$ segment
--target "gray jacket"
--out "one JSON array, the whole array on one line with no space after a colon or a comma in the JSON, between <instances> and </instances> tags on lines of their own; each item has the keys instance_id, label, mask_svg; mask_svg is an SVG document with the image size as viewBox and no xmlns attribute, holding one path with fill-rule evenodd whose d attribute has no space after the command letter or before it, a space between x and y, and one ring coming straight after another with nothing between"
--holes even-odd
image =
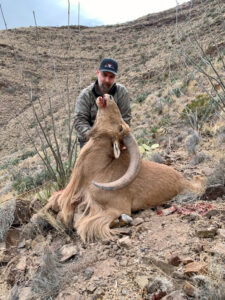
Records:
<instances>
[{"instance_id":1,"label":"gray jacket","mask_svg":"<svg viewBox=\"0 0 225 300\"><path fill-rule=\"evenodd\" d=\"M79 141L84 142L88 139L86 134L90 130L94 123L96 116L98 108L97 109L96 101L97 97L101 95L100 91L99 91L97 83L95 82L83 90L81 92L78 98L75 106L74 125L77 132L78 137ZM122 117L127 124L130 125L131 115L130 99L127 90L122 84L116 83L113 87L109 92L109 94L113 95L114 99L118 106L120 110Z\"/></svg>"}]
</instances>

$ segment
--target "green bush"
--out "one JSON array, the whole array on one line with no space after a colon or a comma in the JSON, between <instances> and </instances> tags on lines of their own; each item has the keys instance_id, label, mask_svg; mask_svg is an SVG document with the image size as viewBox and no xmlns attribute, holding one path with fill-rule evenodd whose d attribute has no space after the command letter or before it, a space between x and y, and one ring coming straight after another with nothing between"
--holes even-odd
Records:
<instances>
[{"instance_id":1,"label":"green bush","mask_svg":"<svg viewBox=\"0 0 225 300\"><path fill-rule=\"evenodd\" d=\"M148 128L140 128L142 129L138 129L134 134L138 144L141 145L141 144L152 145L150 144L154 143L154 139L152 139L152 130Z\"/></svg>"},{"instance_id":2,"label":"green bush","mask_svg":"<svg viewBox=\"0 0 225 300\"><path fill-rule=\"evenodd\" d=\"M171 121L170 121L169 117L165 116L166 117L162 117L159 123L160 127L163 126L170 126L171 125Z\"/></svg>"},{"instance_id":3,"label":"green bush","mask_svg":"<svg viewBox=\"0 0 225 300\"><path fill-rule=\"evenodd\" d=\"M156 125L152 127L151 128L151 133L153 133L153 134L157 132L157 131L160 127Z\"/></svg>"},{"instance_id":4,"label":"green bush","mask_svg":"<svg viewBox=\"0 0 225 300\"><path fill-rule=\"evenodd\" d=\"M180 88L174 88L172 91L174 95L175 93L175 95L178 99L181 95L181 92Z\"/></svg>"},{"instance_id":5,"label":"green bush","mask_svg":"<svg viewBox=\"0 0 225 300\"><path fill-rule=\"evenodd\" d=\"M36 153L36 151L26 151L26 152L22 154L19 158L21 159L19 160L24 160L28 158L29 157L31 157L35 155Z\"/></svg>"},{"instance_id":6,"label":"green bush","mask_svg":"<svg viewBox=\"0 0 225 300\"><path fill-rule=\"evenodd\" d=\"M140 103L144 102L145 98L146 99L148 95L147 93L144 93L136 97L134 101Z\"/></svg>"},{"instance_id":7,"label":"green bush","mask_svg":"<svg viewBox=\"0 0 225 300\"><path fill-rule=\"evenodd\" d=\"M148 55L145 54L147 53L141 53L141 57L140 62L141 64L145 64L148 60Z\"/></svg>"},{"instance_id":8,"label":"green bush","mask_svg":"<svg viewBox=\"0 0 225 300\"><path fill-rule=\"evenodd\" d=\"M28 191L41 185L45 182L51 179L48 172L46 170L42 170L42 171L38 173L33 177L29 175L26 175L24 176L21 171L17 173L12 176L13 185L14 191L15 189L18 193L22 193Z\"/></svg>"},{"instance_id":9,"label":"green bush","mask_svg":"<svg viewBox=\"0 0 225 300\"><path fill-rule=\"evenodd\" d=\"M211 106L211 98L207 95L202 95L204 94L196 96L196 99L192 100L191 103L187 104L181 113L181 118L187 120L188 120L188 116L190 113L194 114L196 113L199 120L203 119L208 113L212 113L212 110L210 110Z\"/></svg>"},{"instance_id":10,"label":"green bush","mask_svg":"<svg viewBox=\"0 0 225 300\"><path fill-rule=\"evenodd\" d=\"M0 166L0 169L6 169L10 166L14 166L18 165L18 163L22 160L24 160L35 155L36 153L36 151L28 151L23 154L15 158L11 159L4 163Z\"/></svg>"}]
</instances>

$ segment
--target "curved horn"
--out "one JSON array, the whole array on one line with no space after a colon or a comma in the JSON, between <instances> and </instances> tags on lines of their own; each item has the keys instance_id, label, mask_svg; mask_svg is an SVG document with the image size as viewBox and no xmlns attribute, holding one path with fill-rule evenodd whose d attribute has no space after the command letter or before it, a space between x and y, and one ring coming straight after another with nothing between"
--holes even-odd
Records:
<instances>
[{"instance_id":1,"label":"curved horn","mask_svg":"<svg viewBox=\"0 0 225 300\"><path fill-rule=\"evenodd\" d=\"M101 183L93 182L94 185L99 188L105 190L110 190L108 191L116 190L120 189L126 186L134 180L138 173L141 165L141 159L139 149L137 143L135 139L131 133L130 133L124 137L123 140L124 145L126 146L130 155L130 163L126 172L121 178L112 182L106 183Z\"/></svg>"}]
</instances>

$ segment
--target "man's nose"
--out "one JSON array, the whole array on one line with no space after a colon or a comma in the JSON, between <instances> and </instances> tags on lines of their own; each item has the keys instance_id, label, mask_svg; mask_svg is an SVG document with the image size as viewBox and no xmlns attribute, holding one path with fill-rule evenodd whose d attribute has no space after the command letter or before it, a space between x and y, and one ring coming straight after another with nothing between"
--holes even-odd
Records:
<instances>
[{"instance_id":1,"label":"man's nose","mask_svg":"<svg viewBox=\"0 0 225 300\"><path fill-rule=\"evenodd\" d=\"M105 79L106 82L109 82L110 81L110 77L106 76Z\"/></svg>"}]
</instances>

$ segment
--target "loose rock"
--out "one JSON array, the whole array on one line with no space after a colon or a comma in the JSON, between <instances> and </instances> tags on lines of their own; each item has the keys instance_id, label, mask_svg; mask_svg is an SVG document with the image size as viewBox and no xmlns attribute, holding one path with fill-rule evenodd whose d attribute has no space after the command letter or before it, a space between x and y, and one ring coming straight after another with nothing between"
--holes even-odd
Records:
<instances>
[{"instance_id":1,"label":"loose rock","mask_svg":"<svg viewBox=\"0 0 225 300\"><path fill-rule=\"evenodd\" d=\"M204 273L202 274L206 273L207 269L207 263L201 261L195 262L193 262L186 265L184 270L184 274L188 275L197 274Z\"/></svg>"},{"instance_id":2,"label":"loose rock","mask_svg":"<svg viewBox=\"0 0 225 300\"><path fill-rule=\"evenodd\" d=\"M190 283L186 281L183 287L183 289L186 294L187 295L191 297L194 297L195 295L195 287Z\"/></svg>"},{"instance_id":3,"label":"loose rock","mask_svg":"<svg viewBox=\"0 0 225 300\"><path fill-rule=\"evenodd\" d=\"M225 229L218 229L218 234L220 238L225 239Z\"/></svg>"},{"instance_id":4,"label":"loose rock","mask_svg":"<svg viewBox=\"0 0 225 300\"><path fill-rule=\"evenodd\" d=\"M139 217L134 219L133 220L131 223L133 226L137 226L143 223L144 221L144 219Z\"/></svg>"},{"instance_id":5,"label":"loose rock","mask_svg":"<svg viewBox=\"0 0 225 300\"><path fill-rule=\"evenodd\" d=\"M96 289L96 286L93 284L89 285L87 288L87 292L92 294Z\"/></svg>"},{"instance_id":6,"label":"loose rock","mask_svg":"<svg viewBox=\"0 0 225 300\"><path fill-rule=\"evenodd\" d=\"M82 299L81 296L78 292L68 291L63 291L57 296L56 300L80 300Z\"/></svg>"},{"instance_id":7,"label":"loose rock","mask_svg":"<svg viewBox=\"0 0 225 300\"><path fill-rule=\"evenodd\" d=\"M201 238L212 238L216 235L217 231L218 228L216 226L212 225L213 226L207 227L197 228L196 231L197 236Z\"/></svg>"},{"instance_id":8,"label":"loose rock","mask_svg":"<svg viewBox=\"0 0 225 300\"><path fill-rule=\"evenodd\" d=\"M137 276L135 280L135 281L139 287L139 288L143 289L144 288L148 285L148 277L146 276Z\"/></svg>"},{"instance_id":9,"label":"loose rock","mask_svg":"<svg viewBox=\"0 0 225 300\"><path fill-rule=\"evenodd\" d=\"M118 240L117 245L118 243L118 246L127 248L131 247L131 241L130 237L126 236Z\"/></svg>"},{"instance_id":10,"label":"loose rock","mask_svg":"<svg viewBox=\"0 0 225 300\"><path fill-rule=\"evenodd\" d=\"M88 268L84 271L84 275L87 280L91 278L94 273L94 270L92 268Z\"/></svg>"},{"instance_id":11,"label":"loose rock","mask_svg":"<svg viewBox=\"0 0 225 300\"><path fill-rule=\"evenodd\" d=\"M195 261L194 260L192 257L185 257L187 258L183 258L182 261L184 265L186 265Z\"/></svg>"},{"instance_id":12,"label":"loose rock","mask_svg":"<svg viewBox=\"0 0 225 300\"><path fill-rule=\"evenodd\" d=\"M225 244L220 242L218 243L214 246L210 252L217 255L222 256L220 257L225 258Z\"/></svg>"},{"instance_id":13,"label":"loose rock","mask_svg":"<svg viewBox=\"0 0 225 300\"><path fill-rule=\"evenodd\" d=\"M15 268L20 271L24 271L26 267L26 257L21 257L18 264L17 264Z\"/></svg>"},{"instance_id":14,"label":"loose rock","mask_svg":"<svg viewBox=\"0 0 225 300\"><path fill-rule=\"evenodd\" d=\"M179 256L175 255L174 255L170 257L169 257L168 261L171 265L175 266L179 266L179 265L181 262L181 260Z\"/></svg>"},{"instance_id":15,"label":"loose rock","mask_svg":"<svg viewBox=\"0 0 225 300\"><path fill-rule=\"evenodd\" d=\"M173 266L161 260L157 260L159 259L152 258L152 260L153 264L160 268L163 272L169 275L172 274L175 269Z\"/></svg>"},{"instance_id":16,"label":"loose rock","mask_svg":"<svg viewBox=\"0 0 225 300\"><path fill-rule=\"evenodd\" d=\"M14 246L18 246L20 239L20 230L16 228L13 228L13 227L9 229L5 236L6 249L7 248L9 248Z\"/></svg>"},{"instance_id":17,"label":"loose rock","mask_svg":"<svg viewBox=\"0 0 225 300\"><path fill-rule=\"evenodd\" d=\"M60 250L61 257L60 262L64 262L68 260L76 255L77 255L77 249L75 245L73 244L67 244L69 245L64 245Z\"/></svg>"},{"instance_id":18,"label":"loose rock","mask_svg":"<svg viewBox=\"0 0 225 300\"><path fill-rule=\"evenodd\" d=\"M218 184L210 186L205 190L204 196L203 194L201 197L203 200L207 200L212 201L210 200L215 200L219 197L221 197L225 195L225 186L221 184Z\"/></svg>"}]
</instances>

